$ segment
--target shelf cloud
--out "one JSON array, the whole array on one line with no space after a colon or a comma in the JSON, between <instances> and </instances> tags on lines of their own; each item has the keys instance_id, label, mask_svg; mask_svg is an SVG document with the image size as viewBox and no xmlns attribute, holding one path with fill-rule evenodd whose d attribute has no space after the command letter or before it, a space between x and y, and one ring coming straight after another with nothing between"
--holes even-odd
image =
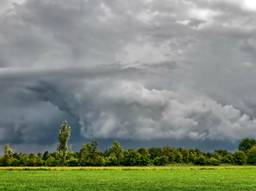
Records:
<instances>
[{"instance_id":1,"label":"shelf cloud","mask_svg":"<svg viewBox=\"0 0 256 191\"><path fill-rule=\"evenodd\" d=\"M129 141L129 145L146 142L154 143L163 140L164 144L171 144L173 140L179 147L191 141L190 147L199 146L195 143L205 142L209 149L215 148L214 144L220 142L228 149L232 149L240 139L249 136L256 136L256 91L255 87L256 75L256 5L253 1L213 0L206 1L202 0L132 0L128 1L114 0L110 1L100 0L14 0L1 2L0 19L0 144L12 143L19 149L31 150L26 145L33 145L32 151L38 148L54 149L58 126L62 120L68 119L73 127L72 144L80 144L88 139Z\"/></svg>"}]
</instances>

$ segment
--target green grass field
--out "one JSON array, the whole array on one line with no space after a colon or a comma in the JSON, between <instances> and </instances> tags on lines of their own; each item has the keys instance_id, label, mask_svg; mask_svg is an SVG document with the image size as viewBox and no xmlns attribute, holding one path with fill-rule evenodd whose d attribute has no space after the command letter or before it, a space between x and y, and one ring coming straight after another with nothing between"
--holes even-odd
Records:
<instances>
[{"instance_id":1,"label":"green grass field","mask_svg":"<svg viewBox=\"0 0 256 191\"><path fill-rule=\"evenodd\" d=\"M224 191L256 191L256 167L251 167L247 166L243 167L198 167L192 166L182 167L174 166L172 167L144 167L122 168L118 167L114 168L33 168L8 168L10 169L0 168L0 191L15 191L78 191L111 191L109 190L120 191L128 190L135 191L163 191L167 190L174 191Z\"/></svg>"}]
</instances>

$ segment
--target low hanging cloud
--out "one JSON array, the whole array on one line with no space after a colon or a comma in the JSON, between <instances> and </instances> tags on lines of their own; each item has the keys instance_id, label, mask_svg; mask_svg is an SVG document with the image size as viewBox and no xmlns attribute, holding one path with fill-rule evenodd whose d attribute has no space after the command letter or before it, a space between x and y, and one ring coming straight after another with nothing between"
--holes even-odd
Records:
<instances>
[{"instance_id":1,"label":"low hanging cloud","mask_svg":"<svg viewBox=\"0 0 256 191\"><path fill-rule=\"evenodd\" d=\"M69 113L77 118L80 125L82 136L87 137L127 139L134 140L168 139L166 138L175 139L210 140L239 140L241 137L254 135L256 121L231 105L223 105L212 99L187 89L174 91L168 90L149 89L136 81L118 80L114 82L113 79L98 79L82 83L79 87L79 93L71 87L67 88L72 92L72 98L67 95L61 96L65 92L59 93L55 92L56 88L51 88L47 84L41 83L35 87L39 89L30 88L30 90L45 98L54 105L56 105L59 109ZM55 96L62 97L57 99ZM48 90L52 89L54 92Z\"/></svg>"},{"instance_id":2,"label":"low hanging cloud","mask_svg":"<svg viewBox=\"0 0 256 191\"><path fill-rule=\"evenodd\" d=\"M213 0L209 1L197 0L137 0L125 1L115 0L111 1L97 0L23 0L1 1L0 16L0 79L0 144L11 143L23 149L30 144L34 144L33 151L37 148L53 148L56 141L58 124L65 119L69 120L74 128L71 142L79 144L89 138L127 140L132 143L138 141L175 140L181 144L189 140L193 142L222 142L224 147L230 143L235 143L243 137L256 136L256 101L255 78L256 6L252 1Z\"/></svg>"}]
</instances>

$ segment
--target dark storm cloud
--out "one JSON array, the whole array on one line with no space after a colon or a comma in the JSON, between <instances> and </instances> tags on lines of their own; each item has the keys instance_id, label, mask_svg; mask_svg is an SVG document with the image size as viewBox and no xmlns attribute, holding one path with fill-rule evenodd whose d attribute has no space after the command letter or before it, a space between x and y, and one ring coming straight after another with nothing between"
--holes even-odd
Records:
<instances>
[{"instance_id":1,"label":"dark storm cloud","mask_svg":"<svg viewBox=\"0 0 256 191\"><path fill-rule=\"evenodd\" d=\"M192 146L199 146L203 142L209 149L218 148L218 142L232 149L235 143L242 137L256 135L255 108L256 104L254 83L255 79L256 4L248 0L239 1L229 0L222 1L216 0L205 1L201 0L192 1L188 0L139 0L125 1L115 0L111 1L97 0L14 0L1 2L0 19L0 143L14 143L17 149L25 150L29 144L33 144L32 151L38 148L49 149L55 148L58 124L64 119L68 119L73 127L72 144L79 144L88 138L95 138L106 141L116 139L126 142L126 146L140 144L151 145L159 143Z\"/></svg>"}]
</instances>

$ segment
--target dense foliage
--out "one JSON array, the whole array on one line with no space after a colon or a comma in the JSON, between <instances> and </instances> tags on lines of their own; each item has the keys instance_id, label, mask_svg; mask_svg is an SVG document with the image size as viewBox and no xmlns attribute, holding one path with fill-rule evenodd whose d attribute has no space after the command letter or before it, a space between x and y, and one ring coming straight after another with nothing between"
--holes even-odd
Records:
<instances>
[{"instance_id":1,"label":"dense foliage","mask_svg":"<svg viewBox=\"0 0 256 191\"><path fill-rule=\"evenodd\" d=\"M175 148L168 146L160 148L141 148L124 150L119 142L114 142L110 148L103 152L99 150L97 142L94 140L89 143L83 145L79 152L72 152L68 145L68 141L71 133L71 129L66 121L61 124L59 135L59 144L56 152L50 153L47 151L43 153L33 153L29 154L21 153L14 153L10 145L5 145L4 150L4 155L0 159L0 166L145 166L152 165L161 166L171 164L182 164L209 165L232 164L240 165L251 164L256 164L256 140L251 138L242 139L239 145L239 150L233 153L223 150L217 150L213 152L203 152L197 149Z\"/></svg>"}]
</instances>

